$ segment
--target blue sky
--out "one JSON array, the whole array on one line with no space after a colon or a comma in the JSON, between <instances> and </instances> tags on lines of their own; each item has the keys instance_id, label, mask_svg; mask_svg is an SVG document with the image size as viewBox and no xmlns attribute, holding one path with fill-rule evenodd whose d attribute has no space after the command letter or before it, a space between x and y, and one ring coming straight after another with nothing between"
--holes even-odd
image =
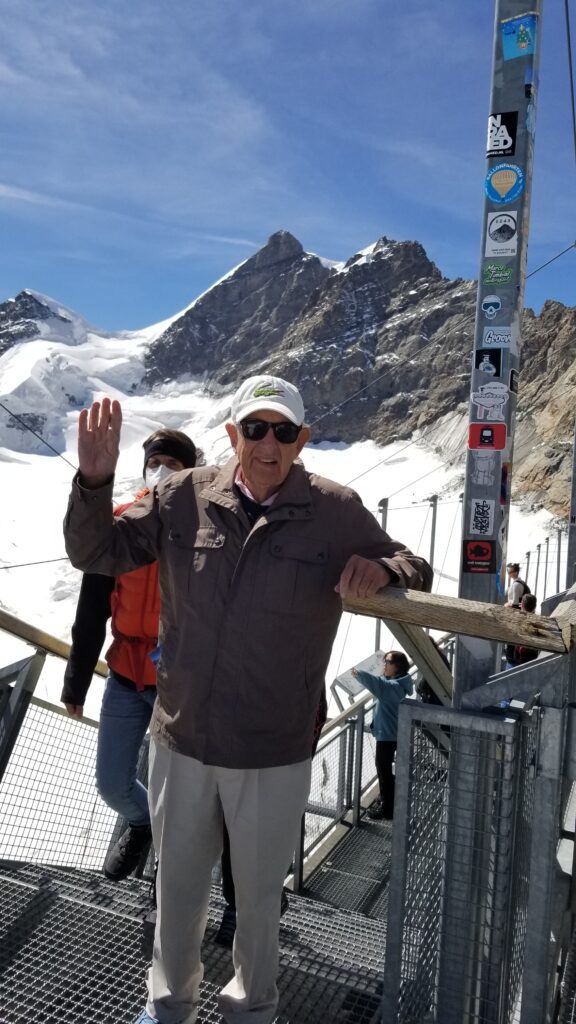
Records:
<instances>
[{"instance_id":1,"label":"blue sky","mask_svg":"<svg viewBox=\"0 0 576 1024\"><path fill-rule=\"evenodd\" d=\"M344 259L381 236L419 240L446 276L476 278L478 270L494 9L490 1L422 0L191 0L121 4L108 0L0 0L3 41L0 63L0 302L26 287L51 295L104 329L138 328L172 315L283 227L293 233L307 249L332 259ZM576 169L572 142L563 4L545 0L528 271L532 270L576 240ZM575 305L576 249L527 282L526 303L538 309L547 297ZM570 0L573 34L576 30L576 4Z\"/></svg>"}]
</instances>

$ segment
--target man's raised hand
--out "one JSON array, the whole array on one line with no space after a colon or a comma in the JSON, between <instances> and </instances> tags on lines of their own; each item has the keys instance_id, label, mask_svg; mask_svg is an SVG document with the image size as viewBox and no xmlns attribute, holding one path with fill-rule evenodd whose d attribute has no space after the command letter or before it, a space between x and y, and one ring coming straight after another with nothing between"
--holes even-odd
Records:
<instances>
[{"instance_id":1,"label":"man's raised hand","mask_svg":"<svg viewBox=\"0 0 576 1024\"><path fill-rule=\"evenodd\" d=\"M78 438L78 446L79 468L82 485L90 489L99 487L110 481L114 474L119 454L119 444L122 420L121 406L119 402L105 397L101 402L94 402L89 410L82 410L79 417Z\"/></svg>"}]
</instances>

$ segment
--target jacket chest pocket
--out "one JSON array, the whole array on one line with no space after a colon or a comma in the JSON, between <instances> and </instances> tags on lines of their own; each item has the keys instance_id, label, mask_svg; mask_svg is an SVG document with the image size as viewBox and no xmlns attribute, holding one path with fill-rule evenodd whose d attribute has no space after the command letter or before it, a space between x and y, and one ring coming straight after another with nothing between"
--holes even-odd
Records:
<instances>
[{"instance_id":1,"label":"jacket chest pocket","mask_svg":"<svg viewBox=\"0 0 576 1024\"><path fill-rule=\"evenodd\" d=\"M304 613L308 614L314 610L329 586L329 546L327 542L309 539L272 537L269 541L266 557L266 580L262 595L264 605L273 610L292 614Z\"/></svg>"},{"instance_id":2,"label":"jacket chest pocket","mask_svg":"<svg viewBox=\"0 0 576 1024\"><path fill-rule=\"evenodd\" d=\"M169 560L176 587L179 591L184 590L186 594L201 588L202 595L209 599L213 597L219 578L223 571L224 554L223 550L227 535L217 528L211 527L198 527L195 535L187 536L171 530L169 534Z\"/></svg>"}]
</instances>

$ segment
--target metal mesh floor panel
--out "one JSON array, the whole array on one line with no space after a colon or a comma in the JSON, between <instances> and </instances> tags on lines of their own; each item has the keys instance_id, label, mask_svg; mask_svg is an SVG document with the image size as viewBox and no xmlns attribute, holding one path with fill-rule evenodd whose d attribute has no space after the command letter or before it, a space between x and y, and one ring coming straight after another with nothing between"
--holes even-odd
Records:
<instances>
[{"instance_id":1,"label":"metal mesh floor panel","mask_svg":"<svg viewBox=\"0 0 576 1024\"><path fill-rule=\"evenodd\" d=\"M0 869L0 1018L4 1024L132 1024L145 1002L144 976L151 950L151 933L143 928L142 917L149 906L146 885L133 879L115 886L99 875L36 865L2 863ZM383 966L384 924L367 920L360 915L338 911L314 901L293 896L280 929L280 1006L276 1024L372 1024L379 1007ZM231 976L231 953L212 942L224 904L217 890L212 891L204 951L205 976L198 1024L222 1024L215 1000L219 990Z\"/></svg>"},{"instance_id":2,"label":"metal mesh floor panel","mask_svg":"<svg viewBox=\"0 0 576 1024\"><path fill-rule=\"evenodd\" d=\"M372 822L365 818L360 828L351 830L330 855L306 881L306 894L333 906L354 911L374 920L385 921L388 904L388 888L390 869L392 823L388 821Z\"/></svg>"}]
</instances>

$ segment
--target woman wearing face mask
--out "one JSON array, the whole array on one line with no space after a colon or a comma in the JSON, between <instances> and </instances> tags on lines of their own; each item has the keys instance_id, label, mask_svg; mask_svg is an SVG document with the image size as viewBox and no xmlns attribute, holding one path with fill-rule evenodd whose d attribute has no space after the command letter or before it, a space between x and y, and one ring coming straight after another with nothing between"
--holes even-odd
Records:
<instances>
[{"instance_id":1,"label":"woman wearing face mask","mask_svg":"<svg viewBox=\"0 0 576 1024\"><path fill-rule=\"evenodd\" d=\"M157 647L160 606L158 579L158 562L153 563L115 578L84 573L72 633L72 645L61 698L71 716L82 717L85 699L105 637L107 620L111 617L113 641L105 656L109 671L100 715L96 767L96 785L101 798L130 824L106 857L103 870L108 879L120 881L133 871L150 844L151 832L146 788L136 777L139 750L150 721L156 693L156 671L151 655ZM159 429L143 443L145 488L136 495L135 501L172 474L196 466L198 452L192 440L179 430ZM133 502L116 507L113 514L121 515Z\"/></svg>"},{"instance_id":2,"label":"woman wearing face mask","mask_svg":"<svg viewBox=\"0 0 576 1024\"><path fill-rule=\"evenodd\" d=\"M408 673L409 667L408 659L403 652L392 650L384 654L382 675L378 676L362 670L352 669L353 674L363 686L371 692L377 699L371 730L376 740L376 751L375 758L381 798L368 810L368 817L374 820L393 818L395 783L392 767L397 746L398 720L398 708L401 701L413 693L413 680Z\"/></svg>"}]
</instances>

